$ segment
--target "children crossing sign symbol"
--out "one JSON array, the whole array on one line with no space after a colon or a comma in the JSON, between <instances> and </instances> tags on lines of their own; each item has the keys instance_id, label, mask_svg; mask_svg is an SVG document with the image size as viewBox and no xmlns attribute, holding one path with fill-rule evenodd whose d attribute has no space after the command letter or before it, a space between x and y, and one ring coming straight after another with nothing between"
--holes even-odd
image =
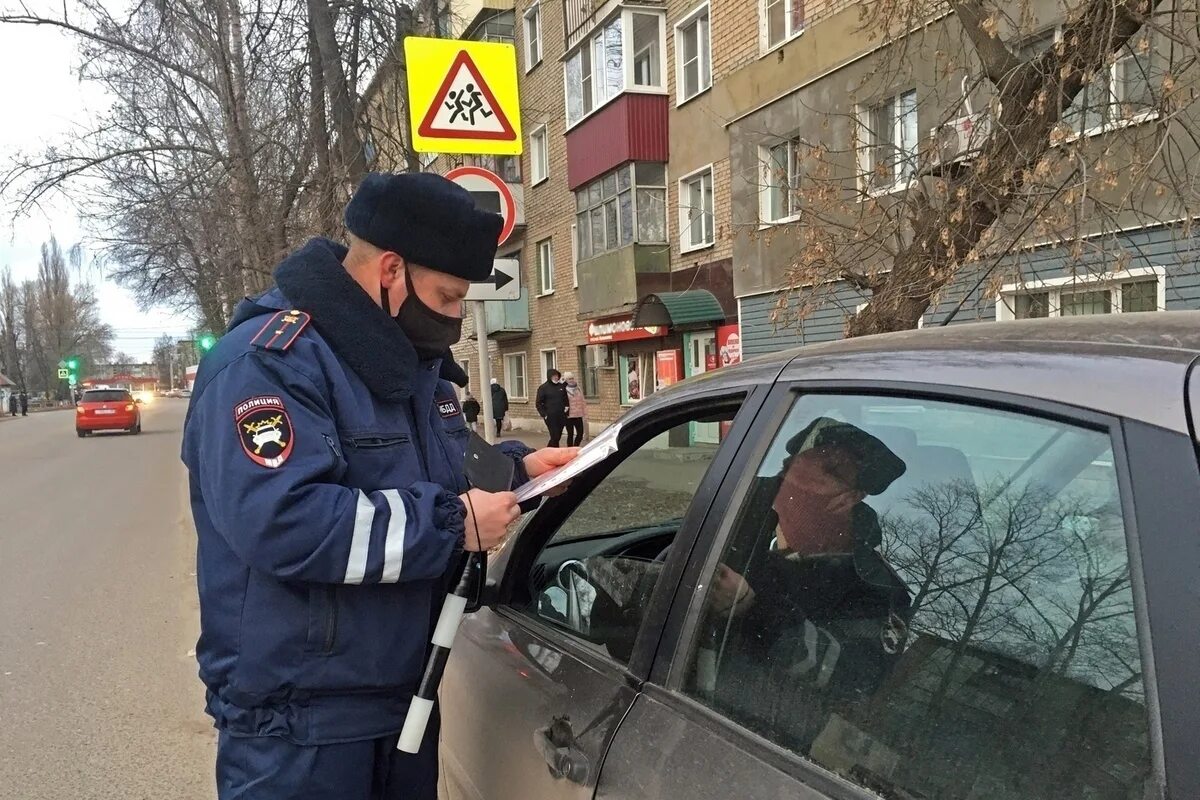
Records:
<instances>
[{"instance_id":1,"label":"children crossing sign symbol","mask_svg":"<svg viewBox=\"0 0 1200 800\"><path fill-rule=\"evenodd\" d=\"M518 155L522 152L517 91L515 50L512 45L411 37L405 40L405 51L408 64L422 68L409 70L409 98L413 114L413 146L419 152Z\"/></svg>"}]
</instances>

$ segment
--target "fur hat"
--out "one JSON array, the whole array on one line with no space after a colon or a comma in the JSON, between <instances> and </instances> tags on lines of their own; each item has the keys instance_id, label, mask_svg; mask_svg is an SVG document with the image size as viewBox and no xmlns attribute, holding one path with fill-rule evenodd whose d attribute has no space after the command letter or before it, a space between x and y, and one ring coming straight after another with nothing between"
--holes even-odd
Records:
<instances>
[{"instance_id":1,"label":"fur hat","mask_svg":"<svg viewBox=\"0 0 1200 800\"><path fill-rule=\"evenodd\" d=\"M472 196L468 191L440 175L429 173L370 173L354 194L345 211L345 224L349 231L359 238L377 247L396 253L411 263L474 282L484 281L491 273L503 221L499 215L478 209Z\"/></svg>"}]
</instances>

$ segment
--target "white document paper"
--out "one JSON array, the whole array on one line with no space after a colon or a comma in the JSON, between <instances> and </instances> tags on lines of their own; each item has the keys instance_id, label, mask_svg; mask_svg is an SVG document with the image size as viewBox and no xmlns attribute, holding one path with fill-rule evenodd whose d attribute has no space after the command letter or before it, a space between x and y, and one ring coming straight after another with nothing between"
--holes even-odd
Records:
<instances>
[{"instance_id":1,"label":"white document paper","mask_svg":"<svg viewBox=\"0 0 1200 800\"><path fill-rule=\"evenodd\" d=\"M515 494L518 502L523 502L539 496L554 488L571 480L618 451L618 438L621 428L620 424L614 424L582 448L577 457L567 464L544 474L518 488Z\"/></svg>"}]
</instances>

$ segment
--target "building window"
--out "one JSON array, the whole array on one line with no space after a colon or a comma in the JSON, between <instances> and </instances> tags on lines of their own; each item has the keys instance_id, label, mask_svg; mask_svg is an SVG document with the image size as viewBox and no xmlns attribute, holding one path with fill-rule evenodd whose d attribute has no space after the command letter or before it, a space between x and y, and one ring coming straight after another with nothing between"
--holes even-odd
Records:
<instances>
[{"instance_id":1,"label":"building window","mask_svg":"<svg viewBox=\"0 0 1200 800\"><path fill-rule=\"evenodd\" d=\"M711 165L682 179L679 184L680 208L680 247L683 252L709 246L715 242L714 230L713 169Z\"/></svg>"},{"instance_id":2,"label":"building window","mask_svg":"<svg viewBox=\"0 0 1200 800\"><path fill-rule=\"evenodd\" d=\"M621 356L620 361L620 371L621 401L623 405L631 405L647 397L654 392L656 376L655 367L655 356L653 352Z\"/></svg>"},{"instance_id":3,"label":"building window","mask_svg":"<svg viewBox=\"0 0 1200 800\"><path fill-rule=\"evenodd\" d=\"M902 188L909 182L915 173L918 142L918 123L915 90L909 90L860 111L859 124L864 129L860 139L860 165L867 190L872 193L883 193Z\"/></svg>"},{"instance_id":4,"label":"building window","mask_svg":"<svg viewBox=\"0 0 1200 800\"><path fill-rule=\"evenodd\" d=\"M547 239L537 243L537 259L538 291L539 295L547 295L554 292L554 275L552 245L552 239Z\"/></svg>"},{"instance_id":5,"label":"building window","mask_svg":"<svg viewBox=\"0 0 1200 800\"><path fill-rule=\"evenodd\" d=\"M1064 121L1075 134L1092 135L1126 124L1140 122L1153 117L1155 105L1152 81L1161 81L1161 76L1154 76L1153 49L1148 39L1141 37L1123 47L1119 58L1111 65L1097 72L1089 83L1085 85L1064 114Z\"/></svg>"},{"instance_id":6,"label":"building window","mask_svg":"<svg viewBox=\"0 0 1200 800\"><path fill-rule=\"evenodd\" d=\"M596 400L600 397L600 369L611 366L610 349L608 345L586 345L578 348L579 362L581 366L582 385L585 398Z\"/></svg>"},{"instance_id":7,"label":"building window","mask_svg":"<svg viewBox=\"0 0 1200 800\"><path fill-rule=\"evenodd\" d=\"M1002 288L997 306L997 320L1003 320L1124 313L1165 310L1165 296L1164 271L1160 268L1137 268L1120 273L1113 273L1087 278L1068 277L1035 282L1025 286L1011 285Z\"/></svg>"},{"instance_id":8,"label":"building window","mask_svg":"<svg viewBox=\"0 0 1200 800\"><path fill-rule=\"evenodd\" d=\"M539 380L545 379L551 369L557 369L557 353L556 349L545 349L540 351L541 368L541 372L539 376Z\"/></svg>"},{"instance_id":9,"label":"building window","mask_svg":"<svg viewBox=\"0 0 1200 800\"><path fill-rule=\"evenodd\" d=\"M799 35L804 29L804 0L761 0L761 33L764 49L771 49Z\"/></svg>"},{"instance_id":10,"label":"building window","mask_svg":"<svg viewBox=\"0 0 1200 800\"><path fill-rule=\"evenodd\" d=\"M631 90L664 91L665 87L662 62L664 27L664 16L659 12L626 9L588 36L568 58L565 65L568 127L575 124L623 92ZM626 59L626 47L630 55Z\"/></svg>"},{"instance_id":11,"label":"building window","mask_svg":"<svg viewBox=\"0 0 1200 800\"><path fill-rule=\"evenodd\" d=\"M679 103L685 102L711 87L711 43L709 23L709 5L706 3L687 17L677 25L675 30L677 65L677 93Z\"/></svg>"},{"instance_id":12,"label":"building window","mask_svg":"<svg viewBox=\"0 0 1200 800\"><path fill-rule=\"evenodd\" d=\"M504 355L505 388L512 399L527 399L526 356L523 352Z\"/></svg>"},{"instance_id":13,"label":"building window","mask_svg":"<svg viewBox=\"0 0 1200 800\"><path fill-rule=\"evenodd\" d=\"M542 125L531 132L530 137L531 180L534 186L549 178L547 130L546 125Z\"/></svg>"},{"instance_id":14,"label":"building window","mask_svg":"<svg viewBox=\"0 0 1200 800\"><path fill-rule=\"evenodd\" d=\"M573 288L577 289L579 285L578 272L579 251L578 232L578 223L573 223L571 227L571 238L572 254L571 262L573 282Z\"/></svg>"},{"instance_id":15,"label":"building window","mask_svg":"<svg viewBox=\"0 0 1200 800\"><path fill-rule=\"evenodd\" d=\"M797 137L761 149L762 171L761 220L765 223L776 223L795 220L800 214L799 177L800 142Z\"/></svg>"},{"instance_id":16,"label":"building window","mask_svg":"<svg viewBox=\"0 0 1200 800\"><path fill-rule=\"evenodd\" d=\"M529 72L542 61L540 3L536 3L524 13L525 72Z\"/></svg>"},{"instance_id":17,"label":"building window","mask_svg":"<svg viewBox=\"0 0 1200 800\"><path fill-rule=\"evenodd\" d=\"M631 244L666 244L665 164L642 161L635 164L627 164L576 190L576 243L579 260L585 260Z\"/></svg>"},{"instance_id":18,"label":"building window","mask_svg":"<svg viewBox=\"0 0 1200 800\"><path fill-rule=\"evenodd\" d=\"M662 17L656 13L634 12L630 14L632 31L633 73L633 85L639 87L662 88L662 68L661 64L662 48L661 38L662 28Z\"/></svg>"}]
</instances>

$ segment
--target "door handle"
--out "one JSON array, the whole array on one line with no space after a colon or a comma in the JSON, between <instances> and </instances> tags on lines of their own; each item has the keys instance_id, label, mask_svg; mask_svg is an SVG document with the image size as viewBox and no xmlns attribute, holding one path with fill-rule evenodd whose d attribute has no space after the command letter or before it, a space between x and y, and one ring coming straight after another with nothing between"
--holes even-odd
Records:
<instances>
[{"instance_id":1,"label":"door handle","mask_svg":"<svg viewBox=\"0 0 1200 800\"><path fill-rule=\"evenodd\" d=\"M577 748L568 717L556 717L551 725L537 729L534 733L534 746L541 754L552 777L580 784L587 784L590 774L590 760L586 754Z\"/></svg>"}]
</instances>

